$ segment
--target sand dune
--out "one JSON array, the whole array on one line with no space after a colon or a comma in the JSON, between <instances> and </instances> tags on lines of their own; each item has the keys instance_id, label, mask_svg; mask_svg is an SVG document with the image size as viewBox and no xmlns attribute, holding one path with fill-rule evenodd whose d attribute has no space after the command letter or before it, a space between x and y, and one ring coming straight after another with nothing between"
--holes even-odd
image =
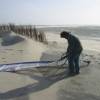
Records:
<instances>
[{"instance_id":1,"label":"sand dune","mask_svg":"<svg viewBox=\"0 0 100 100\"><path fill-rule=\"evenodd\" d=\"M12 63L24 61L28 61L39 60L41 55L44 50L45 52L46 46L41 43L37 42L23 36L12 34L4 37L3 38L3 39L1 43L0 50L0 55L1 55L0 59L0 63ZM4 44L6 45L1 45Z\"/></svg>"}]
</instances>

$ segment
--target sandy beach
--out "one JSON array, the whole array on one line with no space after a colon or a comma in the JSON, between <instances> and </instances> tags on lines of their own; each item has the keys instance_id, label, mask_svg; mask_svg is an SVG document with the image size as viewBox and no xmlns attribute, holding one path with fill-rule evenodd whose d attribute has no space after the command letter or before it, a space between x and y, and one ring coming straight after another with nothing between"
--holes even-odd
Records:
<instances>
[{"instance_id":1,"label":"sandy beach","mask_svg":"<svg viewBox=\"0 0 100 100\"><path fill-rule=\"evenodd\" d=\"M100 50L100 46L99 48L100 42L100 38L94 37L79 36L80 39L82 43L84 50L81 56L80 66L81 70L80 74L75 76L71 77L68 76L68 67L67 67L63 69L51 68L47 68L41 69L43 68L35 68L31 70L21 71L15 72L17 73L5 72L0 72L0 100L51 100L100 100ZM47 44L40 43L28 38L23 36L17 35L15 33L11 33L7 36L6 34L1 40L0 38L0 64L13 63L27 61L36 61L55 60L59 59L63 52L65 52L67 47L67 41L60 38L58 34L50 33L46 33L46 36L49 43ZM12 45L13 38L18 40L19 41L15 41ZM91 63L87 64L87 62L88 61Z\"/></svg>"}]
</instances>

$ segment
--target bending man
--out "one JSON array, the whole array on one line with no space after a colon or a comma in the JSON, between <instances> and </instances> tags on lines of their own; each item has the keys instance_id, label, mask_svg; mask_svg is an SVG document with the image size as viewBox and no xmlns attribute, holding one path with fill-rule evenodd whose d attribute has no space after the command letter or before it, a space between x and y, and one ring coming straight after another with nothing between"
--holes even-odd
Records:
<instances>
[{"instance_id":1,"label":"bending man","mask_svg":"<svg viewBox=\"0 0 100 100\"><path fill-rule=\"evenodd\" d=\"M64 38L68 40L68 46L66 54L67 55L60 59L62 60L66 58L67 56L69 67L69 74L79 74L80 69L79 66L79 58L81 53L83 49L81 44L78 38L74 36L71 34L70 33L70 32L63 31L63 33L62 31L60 35L62 39L63 38Z\"/></svg>"}]
</instances>

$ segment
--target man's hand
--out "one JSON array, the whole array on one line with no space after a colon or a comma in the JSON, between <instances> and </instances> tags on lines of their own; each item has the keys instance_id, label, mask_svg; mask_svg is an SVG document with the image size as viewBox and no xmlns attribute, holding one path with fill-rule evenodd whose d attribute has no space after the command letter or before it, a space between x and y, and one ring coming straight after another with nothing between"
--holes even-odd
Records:
<instances>
[{"instance_id":1,"label":"man's hand","mask_svg":"<svg viewBox=\"0 0 100 100\"><path fill-rule=\"evenodd\" d=\"M65 54L62 54L61 58L57 61L61 61L68 57L68 53L63 53Z\"/></svg>"}]
</instances>

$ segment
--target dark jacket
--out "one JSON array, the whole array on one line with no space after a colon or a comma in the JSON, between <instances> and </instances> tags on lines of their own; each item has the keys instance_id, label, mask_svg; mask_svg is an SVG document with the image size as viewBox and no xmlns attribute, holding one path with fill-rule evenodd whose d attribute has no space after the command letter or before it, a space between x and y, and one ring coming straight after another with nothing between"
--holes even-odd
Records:
<instances>
[{"instance_id":1,"label":"dark jacket","mask_svg":"<svg viewBox=\"0 0 100 100\"><path fill-rule=\"evenodd\" d=\"M69 33L68 39L68 43L67 54L72 55L76 55L81 53L83 49L81 44L78 38L70 34Z\"/></svg>"}]
</instances>

